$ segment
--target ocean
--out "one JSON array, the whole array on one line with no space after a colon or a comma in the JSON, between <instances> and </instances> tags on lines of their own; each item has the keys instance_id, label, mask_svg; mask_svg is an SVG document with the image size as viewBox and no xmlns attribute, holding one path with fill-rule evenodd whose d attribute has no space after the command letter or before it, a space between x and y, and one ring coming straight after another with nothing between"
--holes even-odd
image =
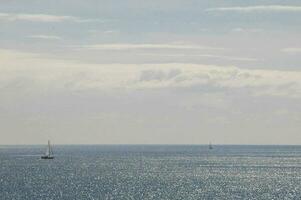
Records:
<instances>
[{"instance_id":1,"label":"ocean","mask_svg":"<svg viewBox=\"0 0 301 200\"><path fill-rule=\"evenodd\" d=\"M65 200L120 199L167 199L173 200L180 199L269 199L301 199L301 146L271 146L215 145L213 150L209 150L207 145L53 145L55 160L43 160L39 158L45 151L46 146L0 146L0 200L48 200L61 199Z\"/></svg>"}]
</instances>

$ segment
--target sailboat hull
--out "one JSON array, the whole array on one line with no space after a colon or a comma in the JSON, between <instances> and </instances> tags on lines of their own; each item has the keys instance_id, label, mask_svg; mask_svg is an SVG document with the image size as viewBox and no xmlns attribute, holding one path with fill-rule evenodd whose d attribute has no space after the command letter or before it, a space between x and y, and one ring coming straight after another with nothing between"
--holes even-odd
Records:
<instances>
[{"instance_id":1,"label":"sailboat hull","mask_svg":"<svg viewBox=\"0 0 301 200\"><path fill-rule=\"evenodd\" d=\"M41 159L54 159L54 157L52 156L41 156Z\"/></svg>"}]
</instances>

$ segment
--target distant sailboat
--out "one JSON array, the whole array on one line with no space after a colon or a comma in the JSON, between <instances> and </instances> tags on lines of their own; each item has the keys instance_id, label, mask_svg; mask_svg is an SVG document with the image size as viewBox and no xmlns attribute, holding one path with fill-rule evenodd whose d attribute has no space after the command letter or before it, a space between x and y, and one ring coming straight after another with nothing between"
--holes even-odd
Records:
<instances>
[{"instance_id":1,"label":"distant sailboat","mask_svg":"<svg viewBox=\"0 0 301 200\"><path fill-rule=\"evenodd\" d=\"M49 139L48 142L48 143L45 155L41 156L41 159L53 159L54 158L52 150Z\"/></svg>"},{"instance_id":2,"label":"distant sailboat","mask_svg":"<svg viewBox=\"0 0 301 200\"><path fill-rule=\"evenodd\" d=\"M209 149L212 150L213 148L212 144L211 143L210 141L209 145Z\"/></svg>"}]
</instances>

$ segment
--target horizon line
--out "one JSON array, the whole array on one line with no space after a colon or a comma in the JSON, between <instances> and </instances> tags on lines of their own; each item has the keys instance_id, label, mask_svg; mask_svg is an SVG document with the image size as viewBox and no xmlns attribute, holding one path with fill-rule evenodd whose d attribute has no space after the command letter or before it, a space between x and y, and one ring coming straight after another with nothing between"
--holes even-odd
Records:
<instances>
[{"instance_id":1,"label":"horizon line","mask_svg":"<svg viewBox=\"0 0 301 200\"><path fill-rule=\"evenodd\" d=\"M142 145L147 146L188 146L186 145L193 146L206 146L210 144L208 143L193 144L191 143L176 143L172 144L156 143L135 143L133 144L127 143L81 143L65 144L67 143L53 143L50 145L55 146L80 146L78 145L85 146L97 146L95 145L104 146L138 146ZM249 144L243 143L236 143L230 144L224 143L226 144L220 143L210 143L214 146L301 146L301 144L257 144L253 143ZM0 144L0 146L35 146L46 145L46 143L35 143L31 144Z\"/></svg>"}]
</instances>

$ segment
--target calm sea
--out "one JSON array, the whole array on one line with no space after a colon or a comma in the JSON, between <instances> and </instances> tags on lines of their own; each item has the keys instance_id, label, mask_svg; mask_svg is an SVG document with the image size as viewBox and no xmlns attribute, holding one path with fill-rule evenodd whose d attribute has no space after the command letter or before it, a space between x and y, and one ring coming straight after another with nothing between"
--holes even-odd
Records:
<instances>
[{"instance_id":1,"label":"calm sea","mask_svg":"<svg viewBox=\"0 0 301 200\"><path fill-rule=\"evenodd\" d=\"M195 145L185 146L151 145L111 145L90 146L54 146L55 160L41 160L40 156L45 150L45 146L0 146L0 200L36 200L41 199L45 200L56 199L75 200L80 199L84 200L95 199L186 199L301 199L301 146L228 146L216 145L213 150L209 150L207 146L199 146Z\"/></svg>"}]
</instances>

